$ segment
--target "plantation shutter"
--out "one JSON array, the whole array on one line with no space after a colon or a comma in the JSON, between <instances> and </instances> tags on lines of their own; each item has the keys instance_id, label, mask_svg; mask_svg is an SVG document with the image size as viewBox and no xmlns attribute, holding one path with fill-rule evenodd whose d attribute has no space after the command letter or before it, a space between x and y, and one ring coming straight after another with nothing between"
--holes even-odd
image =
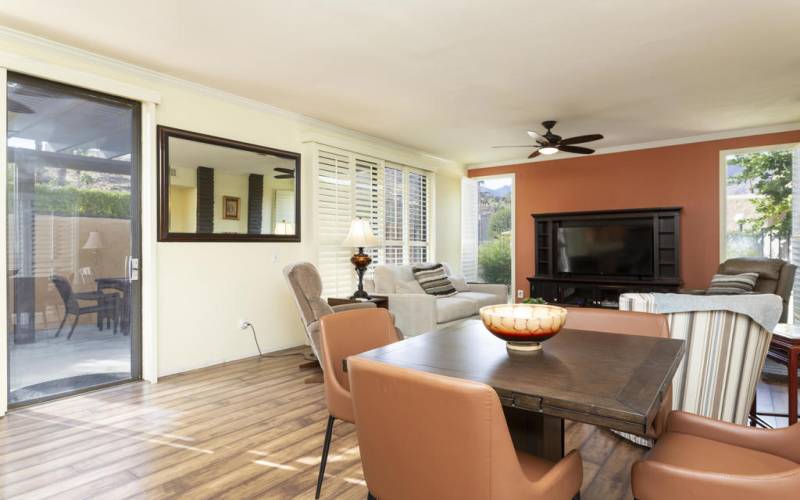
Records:
<instances>
[{"instance_id":1,"label":"plantation shutter","mask_svg":"<svg viewBox=\"0 0 800 500\"><path fill-rule=\"evenodd\" d=\"M383 229L383 208L381 203L383 180L379 161L358 156L355 159L354 184L354 211L353 218L360 218L369 222L374 235L379 238ZM373 261L368 271L370 277L373 267L382 262L380 247L376 247L363 250L372 257ZM351 254L358 249L349 249Z\"/></svg>"},{"instance_id":2,"label":"plantation shutter","mask_svg":"<svg viewBox=\"0 0 800 500\"><path fill-rule=\"evenodd\" d=\"M428 256L428 176L422 172L408 171L408 217L409 263L411 264L427 262Z\"/></svg>"},{"instance_id":3,"label":"plantation shutter","mask_svg":"<svg viewBox=\"0 0 800 500\"><path fill-rule=\"evenodd\" d=\"M477 281L478 277L478 222L479 218L478 211L479 206L478 187L478 182L473 179L466 179L462 179L461 200L461 261L462 273L468 281Z\"/></svg>"},{"instance_id":4,"label":"plantation shutter","mask_svg":"<svg viewBox=\"0 0 800 500\"><path fill-rule=\"evenodd\" d=\"M317 144L317 222L320 236L319 267L323 283L323 296L347 297L352 294L356 286L356 274L349 259L357 250L340 245L347 235L351 221L356 218L368 221L374 234L382 241L380 247L364 249L374 260L367 272L368 278L376 264L401 264L413 262L423 262L433 258L430 254L430 179L428 173L368 156Z\"/></svg>"},{"instance_id":5,"label":"plantation shutter","mask_svg":"<svg viewBox=\"0 0 800 500\"><path fill-rule=\"evenodd\" d=\"M352 178L354 167L348 154L331 148L319 148L317 155L318 183L317 208L319 243L319 255L318 266L322 279L323 288L322 295L328 297L346 297L353 293L354 271L349 259L352 254L351 250L341 245L348 232L353 212L352 208L354 199Z\"/></svg>"},{"instance_id":6,"label":"plantation shutter","mask_svg":"<svg viewBox=\"0 0 800 500\"><path fill-rule=\"evenodd\" d=\"M384 233L384 263L389 264L403 264L404 250L403 245L404 220L403 171L401 167L387 165L384 172L384 197L385 217L384 222L385 226Z\"/></svg>"}]
</instances>

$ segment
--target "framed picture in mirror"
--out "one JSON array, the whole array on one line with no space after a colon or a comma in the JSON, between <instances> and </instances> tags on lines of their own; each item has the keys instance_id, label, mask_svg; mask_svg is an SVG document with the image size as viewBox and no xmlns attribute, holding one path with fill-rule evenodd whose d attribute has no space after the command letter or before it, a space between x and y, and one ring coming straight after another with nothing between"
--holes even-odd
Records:
<instances>
[{"instance_id":1,"label":"framed picture in mirror","mask_svg":"<svg viewBox=\"0 0 800 500\"><path fill-rule=\"evenodd\" d=\"M158 126L159 179L159 241L249 241L300 242L300 154L268 147L162 126Z\"/></svg>"}]
</instances>

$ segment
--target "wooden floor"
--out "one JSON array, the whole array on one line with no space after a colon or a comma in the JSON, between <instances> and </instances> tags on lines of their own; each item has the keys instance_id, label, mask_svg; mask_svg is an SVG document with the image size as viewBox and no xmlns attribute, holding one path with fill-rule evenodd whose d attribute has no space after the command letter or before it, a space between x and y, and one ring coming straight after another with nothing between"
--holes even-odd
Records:
<instances>
[{"instance_id":1,"label":"wooden floor","mask_svg":"<svg viewBox=\"0 0 800 500\"><path fill-rule=\"evenodd\" d=\"M161 379L158 384L134 383L18 410L0 420L0 498L159 498L176 497L199 498L312 498L327 415L321 385L302 383L308 372L298 371L298 356L263 359L250 359ZM631 463L643 454L643 450L591 425L567 423L567 449L580 448L584 462L583 499L630 498L629 475ZM354 426L337 422L322 498L366 498L366 489L360 465Z\"/></svg>"}]
</instances>

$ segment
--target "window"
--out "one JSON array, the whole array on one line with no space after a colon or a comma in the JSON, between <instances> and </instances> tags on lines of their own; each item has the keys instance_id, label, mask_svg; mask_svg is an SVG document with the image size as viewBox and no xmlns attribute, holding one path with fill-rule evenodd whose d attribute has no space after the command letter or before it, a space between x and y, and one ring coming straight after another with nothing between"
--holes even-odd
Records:
<instances>
[{"instance_id":1,"label":"window","mask_svg":"<svg viewBox=\"0 0 800 500\"><path fill-rule=\"evenodd\" d=\"M430 240L430 174L414 168L359 154L319 145L316 152L318 233L320 238L318 267L322 276L324 296L346 296L352 294L355 287L355 275L349 259L354 249L340 245L349 231L350 222L357 217L369 221L374 234L383 241L380 247L366 250L373 257L373 264L409 264L428 261L431 257Z\"/></svg>"},{"instance_id":2,"label":"window","mask_svg":"<svg viewBox=\"0 0 800 500\"><path fill-rule=\"evenodd\" d=\"M739 257L765 257L782 259L797 264L798 255L796 239L797 225L800 218L797 207L793 202L793 178L800 163L800 148L796 145L784 145L722 152L724 203L721 222L723 239L721 251L722 260ZM794 318L800 317L800 303L794 299Z\"/></svg>"},{"instance_id":3,"label":"window","mask_svg":"<svg viewBox=\"0 0 800 500\"><path fill-rule=\"evenodd\" d=\"M462 269L466 278L470 280L492 283L502 283L512 287L513 283L513 200L514 180L513 176L493 176L482 178L462 180Z\"/></svg>"}]
</instances>

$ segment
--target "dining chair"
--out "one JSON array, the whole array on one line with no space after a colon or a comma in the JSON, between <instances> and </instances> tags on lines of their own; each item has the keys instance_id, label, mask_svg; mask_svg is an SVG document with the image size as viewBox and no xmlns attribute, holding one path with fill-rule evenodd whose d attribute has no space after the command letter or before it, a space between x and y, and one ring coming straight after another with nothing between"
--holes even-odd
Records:
<instances>
[{"instance_id":1,"label":"dining chair","mask_svg":"<svg viewBox=\"0 0 800 500\"><path fill-rule=\"evenodd\" d=\"M634 497L640 500L692 499L715 500L741 500L757 498L798 498L800 490L800 423L782 429L759 429L720 421L680 411L670 413L666 430L647 457L633 464L631 482Z\"/></svg>"},{"instance_id":2,"label":"dining chair","mask_svg":"<svg viewBox=\"0 0 800 500\"><path fill-rule=\"evenodd\" d=\"M345 372L343 362L347 357L390 344L399 340L391 314L384 308L373 308L347 311L322 316L320 329L323 376L326 400L329 412L315 498L319 499L332 437L333 424L336 419L354 423L352 399L349 390L349 381Z\"/></svg>"},{"instance_id":3,"label":"dining chair","mask_svg":"<svg viewBox=\"0 0 800 500\"><path fill-rule=\"evenodd\" d=\"M593 308L576 308L569 308L564 328L618 334L669 338L669 327L667 319L661 314ZM624 437L641 445L652 446L652 439L658 438L664 430L667 418L672 409L672 388L671 384L665 393L659 410L644 440L627 433L619 433Z\"/></svg>"},{"instance_id":4,"label":"dining chair","mask_svg":"<svg viewBox=\"0 0 800 500\"><path fill-rule=\"evenodd\" d=\"M103 330L103 322L113 322L113 332L117 333L119 325L118 294L106 294L102 292L74 292L69 281L62 276L52 275L51 279L63 302L65 309L64 316L56 332L55 337L59 336L70 313L75 316L66 340L70 340L82 314L97 313L97 325L99 330ZM96 302L92 305L81 306L79 301L85 301Z\"/></svg>"},{"instance_id":5,"label":"dining chair","mask_svg":"<svg viewBox=\"0 0 800 500\"><path fill-rule=\"evenodd\" d=\"M555 463L515 449L497 393L490 386L476 382L406 369L352 356L347 363L362 464L370 498L397 500L428 498L446 498L467 500L520 499L564 500L578 497L582 479L582 459L576 449Z\"/></svg>"}]
</instances>

